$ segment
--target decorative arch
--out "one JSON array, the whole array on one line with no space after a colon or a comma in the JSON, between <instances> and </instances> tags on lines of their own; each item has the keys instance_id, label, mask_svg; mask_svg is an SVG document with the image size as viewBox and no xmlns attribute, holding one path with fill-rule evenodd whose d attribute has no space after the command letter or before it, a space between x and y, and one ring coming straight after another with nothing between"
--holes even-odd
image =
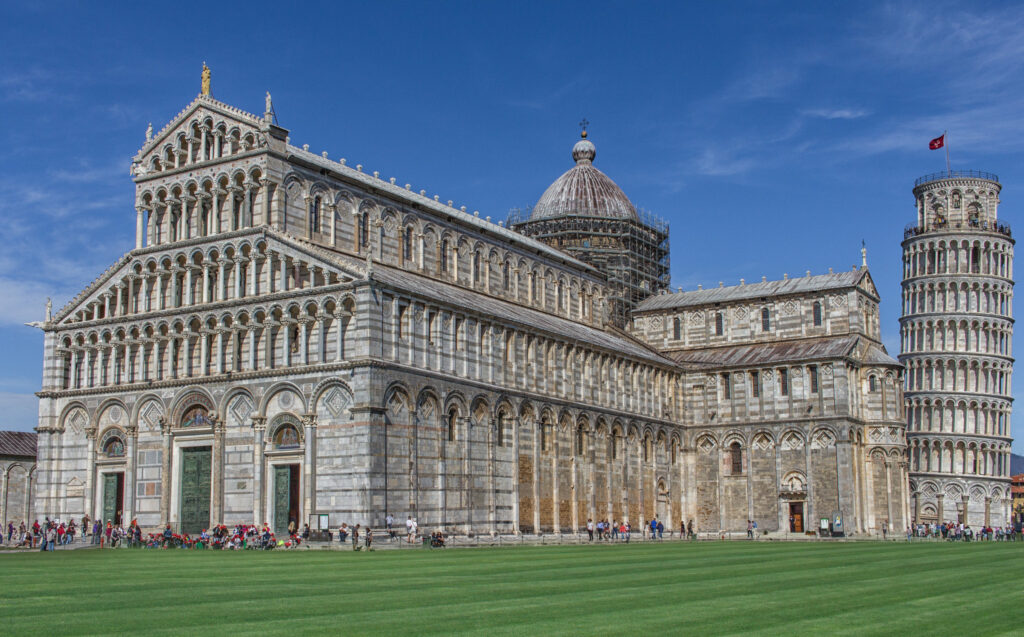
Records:
<instances>
[{"instance_id":1,"label":"decorative arch","mask_svg":"<svg viewBox=\"0 0 1024 637\"><path fill-rule=\"evenodd\" d=\"M211 426L210 420L215 412L215 404L209 393L202 389L193 388L184 392L174 401L175 407L172 413L171 427L176 427Z\"/></svg>"}]
</instances>

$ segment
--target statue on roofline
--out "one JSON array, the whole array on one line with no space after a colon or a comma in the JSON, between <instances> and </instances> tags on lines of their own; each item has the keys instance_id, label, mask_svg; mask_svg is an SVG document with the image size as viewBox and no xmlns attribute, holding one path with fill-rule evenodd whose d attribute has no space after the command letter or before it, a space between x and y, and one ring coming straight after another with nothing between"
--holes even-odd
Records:
<instances>
[{"instance_id":1,"label":"statue on roofline","mask_svg":"<svg viewBox=\"0 0 1024 637\"><path fill-rule=\"evenodd\" d=\"M201 78L201 94L205 96L211 96L211 72L204 60Z\"/></svg>"}]
</instances>

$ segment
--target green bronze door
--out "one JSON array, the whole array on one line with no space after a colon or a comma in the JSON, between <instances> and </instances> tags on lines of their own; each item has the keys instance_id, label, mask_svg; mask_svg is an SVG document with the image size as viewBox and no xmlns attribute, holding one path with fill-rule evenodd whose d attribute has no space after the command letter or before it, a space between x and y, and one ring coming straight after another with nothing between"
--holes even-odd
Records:
<instances>
[{"instance_id":1,"label":"green bronze door","mask_svg":"<svg viewBox=\"0 0 1024 637\"><path fill-rule=\"evenodd\" d=\"M291 489L290 480L291 476L290 465L276 465L274 469L274 534L279 537L286 537L289 522L290 496Z\"/></svg>"},{"instance_id":2,"label":"green bronze door","mask_svg":"<svg viewBox=\"0 0 1024 637\"><path fill-rule=\"evenodd\" d=\"M211 447L206 447L182 448L181 493L180 521L181 533L194 535L209 527L210 522L211 468Z\"/></svg>"},{"instance_id":3,"label":"green bronze door","mask_svg":"<svg viewBox=\"0 0 1024 637\"><path fill-rule=\"evenodd\" d=\"M117 474L111 473L103 473L103 511L102 518L104 525L109 521L114 522L117 511Z\"/></svg>"}]
</instances>

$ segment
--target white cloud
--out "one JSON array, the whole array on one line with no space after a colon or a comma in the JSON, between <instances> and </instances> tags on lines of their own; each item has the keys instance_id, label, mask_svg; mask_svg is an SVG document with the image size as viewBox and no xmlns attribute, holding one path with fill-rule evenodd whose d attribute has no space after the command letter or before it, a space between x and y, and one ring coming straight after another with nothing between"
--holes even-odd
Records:
<instances>
[{"instance_id":1,"label":"white cloud","mask_svg":"<svg viewBox=\"0 0 1024 637\"><path fill-rule=\"evenodd\" d=\"M67 290L60 290L55 286L38 281L15 279L0 276L0 325L22 325L28 322L44 320L45 316L45 305L47 297L54 297L54 309L60 307L61 301L69 297Z\"/></svg>"},{"instance_id":2,"label":"white cloud","mask_svg":"<svg viewBox=\"0 0 1024 637\"><path fill-rule=\"evenodd\" d=\"M836 119L847 120L859 119L869 114L868 111L862 109L846 108L833 109L823 108L807 109L800 112L805 116L832 120Z\"/></svg>"}]
</instances>

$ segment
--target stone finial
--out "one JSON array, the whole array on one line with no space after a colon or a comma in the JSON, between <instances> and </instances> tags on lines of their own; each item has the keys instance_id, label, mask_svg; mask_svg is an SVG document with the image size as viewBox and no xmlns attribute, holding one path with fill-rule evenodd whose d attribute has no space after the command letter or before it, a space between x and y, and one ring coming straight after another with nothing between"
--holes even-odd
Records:
<instances>
[{"instance_id":1,"label":"stone finial","mask_svg":"<svg viewBox=\"0 0 1024 637\"><path fill-rule=\"evenodd\" d=\"M146 140L147 142L152 141L153 137L153 127L151 122L150 122L147 127L146 132Z\"/></svg>"},{"instance_id":2,"label":"stone finial","mask_svg":"<svg viewBox=\"0 0 1024 637\"><path fill-rule=\"evenodd\" d=\"M862 240L861 257L862 255L862 267L867 268L867 258L866 256L867 252L866 248L866 244L864 240Z\"/></svg>"},{"instance_id":3,"label":"stone finial","mask_svg":"<svg viewBox=\"0 0 1024 637\"><path fill-rule=\"evenodd\" d=\"M204 60L203 64L203 68L201 76L201 95L209 97L211 94L211 71Z\"/></svg>"},{"instance_id":4,"label":"stone finial","mask_svg":"<svg viewBox=\"0 0 1024 637\"><path fill-rule=\"evenodd\" d=\"M698 290L702 290L703 289L702 284L698 284L697 288Z\"/></svg>"},{"instance_id":5,"label":"stone finial","mask_svg":"<svg viewBox=\"0 0 1024 637\"><path fill-rule=\"evenodd\" d=\"M784 273L783 278L784 281L788 281L788 273Z\"/></svg>"},{"instance_id":6,"label":"stone finial","mask_svg":"<svg viewBox=\"0 0 1024 637\"><path fill-rule=\"evenodd\" d=\"M309 144L307 143L308 144L303 144L302 148L303 150L308 152L309 148Z\"/></svg>"},{"instance_id":7,"label":"stone finial","mask_svg":"<svg viewBox=\"0 0 1024 637\"><path fill-rule=\"evenodd\" d=\"M740 280L740 285L743 286L745 285L745 280L746 279L742 278Z\"/></svg>"},{"instance_id":8,"label":"stone finial","mask_svg":"<svg viewBox=\"0 0 1024 637\"><path fill-rule=\"evenodd\" d=\"M767 278L766 275L763 275L762 278L762 282L767 282Z\"/></svg>"},{"instance_id":9,"label":"stone finial","mask_svg":"<svg viewBox=\"0 0 1024 637\"><path fill-rule=\"evenodd\" d=\"M272 99L271 95L269 91L267 91L265 97L265 115L269 121L269 119L273 111Z\"/></svg>"},{"instance_id":10,"label":"stone finial","mask_svg":"<svg viewBox=\"0 0 1024 637\"><path fill-rule=\"evenodd\" d=\"M811 270L807 269L805 273L806 275L806 277L810 278L811 276Z\"/></svg>"},{"instance_id":11,"label":"stone finial","mask_svg":"<svg viewBox=\"0 0 1024 637\"><path fill-rule=\"evenodd\" d=\"M321 154L323 158L327 159L328 157L328 152L323 150Z\"/></svg>"},{"instance_id":12,"label":"stone finial","mask_svg":"<svg viewBox=\"0 0 1024 637\"><path fill-rule=\"evenodd\" d=\"M46 304L45 320L49 323L52 319L52 299L49 297L47 297Z\"/></svg>"},{"instance_id":13,"label":"stone finial","mask_svg":"<svg viewBox=\"0 0 1024 637\"><path fill-rule=\"evenodd\" d=\"M833 274L833 268L829 266L828 271L829 274Z\"/></svg>"}]
</instances>

